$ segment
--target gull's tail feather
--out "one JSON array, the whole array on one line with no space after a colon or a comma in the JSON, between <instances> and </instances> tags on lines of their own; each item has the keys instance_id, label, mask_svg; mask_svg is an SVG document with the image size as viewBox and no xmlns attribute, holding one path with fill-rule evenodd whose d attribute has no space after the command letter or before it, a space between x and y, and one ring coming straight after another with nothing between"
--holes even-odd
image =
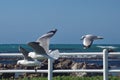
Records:
<instances>
[{"instance_id":1,"label":"gull's tail feather","mask_svg":"<svg viewBox=\"0 0 120 80\"><path fill-rule=\"evenodd\" d=\"M59 50L53 50L55 51L51 51L48 55L55 60L59 58L59 52L60 54Z\"/></svg>"}]
</instances>

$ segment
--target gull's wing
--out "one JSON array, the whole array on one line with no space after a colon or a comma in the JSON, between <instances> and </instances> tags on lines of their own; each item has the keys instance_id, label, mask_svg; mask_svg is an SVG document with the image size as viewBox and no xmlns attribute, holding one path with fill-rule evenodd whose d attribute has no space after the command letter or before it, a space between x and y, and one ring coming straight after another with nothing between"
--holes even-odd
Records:
<instances>
[{"instance_id":1,"label":"gull's wing","mask_svg":"<svg viewBox=\"0 0 120 80\"><path fill-rule=\"evenodd\" d=\"M20 46L19 49L19 51L23 54L24 58L24 59L33 61L34 60L30 57L28 57L28 54L29 52Z\"/></svg>"},{"instance_id":2,"label":"gull's wing","mask_svg":"<svg viewBox=\"0 0 120 80\"><path fill-rule=\"evenodd\" d=\"M86 38L89 38L91 40L103 39L103 37L101 36L90 35L86 35Z\"/></svg>"},{"instance_id":3,"label":"gull's wing","mask_svg":"<svg viewBox=\"0 0 120 80\"><path fill-rule=\"evenodd\" d=\"M35 52L41 54L45 54L46 52L43 47L39 45L39 42L29 42L28 45L33 48Z\"/></svg>"},{"instance_id":4,"label":"gull's wing","mask_svg":"<svg viewBox=\"0 0 120 80\"><path fill-rule=\"evenodd\" d=\"M84 46L86 47L90 47L92 44L93 42L94 41L88 38L84 38L83 43Z\"/></svg>"},{"instance_id":5,"label":"gull's wing","mask_svg":"<svg viewBox=\"0 0 120 80\"><path fill-rule=\"evenodd\" d=\"M57 29L53 29L55 30L52 30L43 35L39 38L38 38L36 42L37 42L41 43L39 45L43 47L47 54L49 51L49 42L51 37L56 33Z\"/></svg>"},{"instance_id":6,"label":"gull's wing","mask_svg":"<svg viewBox=\"0 0 120 80\"><path fill-rule=\"evenodd\" d=\"M84 49L89 48L92 44L95 37L92 35L89 34L87 35L82 36L81 40L83 40Z\"/></svg>"}]
</instances>

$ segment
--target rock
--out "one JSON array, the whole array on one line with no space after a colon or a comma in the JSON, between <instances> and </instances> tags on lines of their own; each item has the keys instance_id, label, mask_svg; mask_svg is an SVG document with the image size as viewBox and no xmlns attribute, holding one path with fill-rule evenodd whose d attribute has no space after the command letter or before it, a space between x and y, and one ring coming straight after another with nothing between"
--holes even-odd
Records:
<instances>
[{"instance_id":1,"label":"rock","mask_svg":"<svg viewBox=\"0 0 120 80\"><path fill-rule=\"evenodd\" d=\"M88 64L84 62L85 63L74 63L74 64L71 68L72 70L81 69L101 69L101 65L100 67L97 65L93 63L92 64ZM81 77L86 76L90 76L103 75L100 73L93 73L81 72L77 72L75 73L71 73L72 76L76 76Z\"/></svg>"},{"instance_id":2,"label":"rock","mask_svg":"<svg viewBox=\"0 0 120 80\"><path fill-rule=\"evenodd\" d=\"M102 67L94 63L91 63L89 64L85 62L81 62L77 63L79 62L74 62L73 60L62 58L59 59L54 61L53 63L53 67L54 71L56 69L70 69L74 70L79 69L102 69ZM81 77L86 76L91 76L102 75L102 73L93 73L81 72L78 72L74 73L54 73L54 76L58 76L65 75L63 76L68 75L69 77L69 75L73 76L77 76ZM48 63L47 59L42 62L43 64L40 69L47 69L48 67ZM46 76L48 76L44 73L41 75Z\"/></svg>"},{"instance_id":3,"label":"rock","mask_svg":"<svg viewBox=\"0 0 120 80\"><path fill-rule=\"evenodd\" d=\"M85 69L86 67L87 66L83 63L74 63L74 64L71 68L72 70L81 69ZM76 73L71 73L72 76L76 76L81 77L86 76L88 74L85 72L74 72Z\"/></svg>"},{"instance_id":4,"label":"rock","mask_svg":"<svg viewBox=\"0 0 120 80\"><path fill-rule=\"evenodd\" d=\"M71 64L72 66L73 61L68 59L60 59L54 63L54 69L71 69Z\"/></svg>"}]
</instances>

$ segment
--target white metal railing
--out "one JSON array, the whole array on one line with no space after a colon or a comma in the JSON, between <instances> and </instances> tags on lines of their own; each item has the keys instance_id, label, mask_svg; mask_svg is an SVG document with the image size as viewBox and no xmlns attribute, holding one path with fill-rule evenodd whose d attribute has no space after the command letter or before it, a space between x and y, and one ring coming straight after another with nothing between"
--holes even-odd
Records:
<instances>
[{"instance_id":1,"label":"white metal railing","mask_svg":"<svg viewBox=\"0 0 120 80\"><path fill-rule=\"evenodd\" d=\"M49 59L48 60L48 70L36 70L38 71L37 72L44 73L48 73L48 80L52 80L53 74L54 73L61 73L76 72L98 72L103 73L103 80L108 80L108 73L111 72L120 72L120 69L108 69L108 55L120 55L120 52L114 52L108 53L107 49L104 49L103 52L90 52L82 53L84 52L78 53L60 53L60 56L69 56L74 55L72 56L76 55L80 55L78 56L83 55L103 55L103 69L84 69L70 70L64 70L66 69L62 70L53 70L53 60ZM25 70L21 69L23 70L0 70L0 73L10 73L21 72L30 73L28 72L32 73L35 73L36 71L34 70ZM7 55L11 56L9 55L14 56L22 56L22 54L15 54L17 53L13 54L8 54L10 53L6 54L2 54L4 53L0 54L0 56L9 56Z\"/></svg>"}]
</instances>

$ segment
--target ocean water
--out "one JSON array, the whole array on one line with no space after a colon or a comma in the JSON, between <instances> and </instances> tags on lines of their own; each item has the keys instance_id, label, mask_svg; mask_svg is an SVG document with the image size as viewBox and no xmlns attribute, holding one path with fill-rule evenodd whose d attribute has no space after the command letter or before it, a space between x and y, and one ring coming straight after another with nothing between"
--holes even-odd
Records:
<instances>
[{"instance_id":1,"label":"ocean water","mask_svg":"<svg viewBox=\"0 0 120 80\"><path fill-rule=\"evenodd\" d=\"M96 44L92 45L89 49L83 49L83 46L80 44L51 44L50 47L51 50L53 50L57 49L61 52L68 52L66 53L75 52L102 52L103 50L103 48L111 48L113 51L120 52L120 44ZM21 46L27 50L29 51L33 51L32 48L25 44L0 44L0 53L19 53L18 47ZM119 63L120 65L120 60L119 62L120 59L119 59L115 61L110 61L110 64L108 65L117 65L117 67ZM93 63L102 64L102 61L90 60L84 60L89 63ZM10 59L8 62L6 61L7 62L0 61L0 63L7 63L11 63ZM74 61L81 62L81 60L79 60L77 59L77 60Z\"/></svg>"},{"instance_id":2,"label":"ocean water","mask_svg":"<svg viewBox=\"0 0 120 80\"><path fill-rule=\"evenodd\" d=\"M103 50L103 48L110 48L117 52L120 52L120 44L95 44L91 46L91 47L87 49L83 49L83 46L80 44L51 44L50 47L51 50L53 50L57 49L61 52L102 52ZM21 46L29 51L32 51L32 48L25 44L0 44L0 53L14 53L19 52L18 49L19 46Z\"/></svg>"}]
</instances>

